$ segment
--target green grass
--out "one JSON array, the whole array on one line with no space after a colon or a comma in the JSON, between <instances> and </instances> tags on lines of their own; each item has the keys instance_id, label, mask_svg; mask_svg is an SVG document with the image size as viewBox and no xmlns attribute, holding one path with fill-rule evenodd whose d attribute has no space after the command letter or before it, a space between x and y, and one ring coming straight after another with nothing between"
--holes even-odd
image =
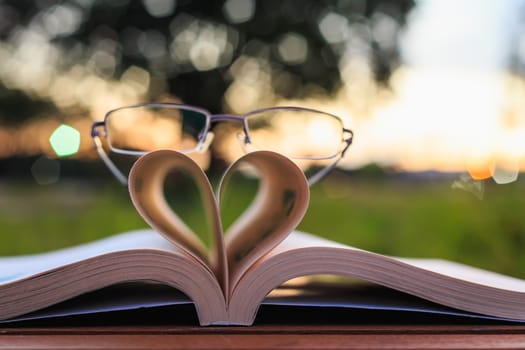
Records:
<instances>
[{"instance_id":1,"label":"green grass","mask_svg":"<svg viewBox=\"0 0 525 350\"><path fill-rule=\"evenodd\" d=\"M508 185L496 185L487 181L482 199L467 191L452 188L453 178L434 180L409 180L391 176L369 178L360 176L334 176L312 187L310 207L299 229L361 248L392 255L418 257L445 258L520 277L525 279L525 184L524 180ZM116 185L95 186L80 182L41 187L25 183L0 183L0 255L14 255L46 251L90 241L116 233L147 226L133 208L126 190ZM179 196L173 202L181 216L197 231L202 231L205 226L194 190ZM246 190L247 185L240 185L228 205L228 213L223 213L223 219L229 223L238 215L249 200L253 189Z\"/></svg>"},{"instance_id":2,"label":"green grass","mask_svg":"<svg viewBox=\"0 0 525 350\"><path fill-rule=\"evenodd\" d=\"M139 215L135 211L124 188L112 187L100 189L81 183L63 186L59 185L44 187L25 184L10 184L3 188L4 195L0 201L0 255L25 254L46 251L91 241L108 236L114 233L147 226Z\"/></svg>"}]
</instances>

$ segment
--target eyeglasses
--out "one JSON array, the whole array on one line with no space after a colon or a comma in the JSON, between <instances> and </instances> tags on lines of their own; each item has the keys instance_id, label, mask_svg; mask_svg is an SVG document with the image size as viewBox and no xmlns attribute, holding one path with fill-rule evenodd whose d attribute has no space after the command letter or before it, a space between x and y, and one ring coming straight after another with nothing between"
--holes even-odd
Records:
<instances>
[{"instance_id":1,"label":"eyeglasses","mask_svg":"<svg viewBox=\"0 0 525 350\"><path fill-rule=\"evenodd\" d=\"M213 124L220 121L239 122L243 130L236 135L244 151L265 150L274 151L287 156L293 160L309 160L313 161L334 160L308 178L309 183L313 185L337 165L352 142L353 132L343 127L342 120L337 116L313 109L297 107L274 107L255 110L242 115L222 114L212 114L204 109L188 105L172 103L145 103L115 109L108 112L103 121L93 123L91 133L96 150L107 167L122 184L127 185L127 177L120 171L104 149L101 137L105 137L109 150L118 154L139 156L151 151L161 149L171 149L186 153L207 151L215 133L211 129Z\"/></svg>"}]
</instances>

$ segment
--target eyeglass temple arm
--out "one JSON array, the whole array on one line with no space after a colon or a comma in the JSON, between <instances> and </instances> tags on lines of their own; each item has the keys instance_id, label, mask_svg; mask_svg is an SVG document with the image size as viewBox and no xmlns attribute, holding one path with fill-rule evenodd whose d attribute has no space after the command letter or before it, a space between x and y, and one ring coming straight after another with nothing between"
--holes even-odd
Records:
<instances>
[{"instance_id":1,"label":"eyeglass temple arm","mask_svg":"<svg viewBox=\"0 0 525 350\"><path fill-rule=\"evenodd\" d=\"M344 156L349 147L352 143L354 134L352 130L343 128L343 132L350 135L342 141L346 144L341 151L340 155L334 162L313 175L308 179L309 187L316 183L325 176L332 170L333 170Z\"/></svg>"},{"instance_id":2,"label":"eyeglass temple arm","mask_svg":"<svg viewBox=\"0 0 525 350\"><path fill-rule=\"evenodd\" d=\"M98 128L105 125L105 122L95 122L92 127L91 134L97 153L108 168L121 184L127 186L128 182L126 176L120 171L109 157L104 150L100 137L99 133Z\"/></svg>"}]
</instances>

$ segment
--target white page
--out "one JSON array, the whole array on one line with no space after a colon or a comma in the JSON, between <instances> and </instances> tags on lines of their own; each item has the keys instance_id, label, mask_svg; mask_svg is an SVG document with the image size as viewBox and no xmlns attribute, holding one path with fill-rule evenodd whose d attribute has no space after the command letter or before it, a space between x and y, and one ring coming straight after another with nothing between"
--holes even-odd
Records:
<instances>
[{"instance_id":1,"label":"white page","mask_svg":"<svg viewBox=\"0 0 525 350\"><path fill-rule=\"evenodd\" d=\"M152 249L177 250L174 246L168 242L153 230L138 230L116 235L94 242L46 253L7 257L0 257L0 285L53 269L70 263L79 261L94 257L103 254L117 251L133 249Z\"/></svg>"}]
</instances>

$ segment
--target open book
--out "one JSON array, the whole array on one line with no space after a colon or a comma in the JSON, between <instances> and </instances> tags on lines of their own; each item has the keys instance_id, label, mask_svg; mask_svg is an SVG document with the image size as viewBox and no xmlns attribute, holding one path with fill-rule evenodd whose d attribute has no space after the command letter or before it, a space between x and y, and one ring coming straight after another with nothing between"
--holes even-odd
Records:
<instances>
[{"instance_id":1,"label":"open book","mask_svg":"<svg viewBox=\"0 0 525 350\"><path fill-rule=\"evenodd\" d=\"M201 325L251 325L261 304L352 307L359 304L358 296L332 294L318 284L316 289L294 288L292 297L275 293L283 283L299 276L322 275L347 276L408 294L430 302L422 306L365 300L366 307L437 312L525 321L525 281L443 260L405 259L390 257L350 247L294 230L307 210L309 195L308 184L301 170L287 158L276 153L264 151L249 153L233 164L224 175L216 197L207 177L195 162L185 155L174 151L162 150L143 155L135 164L130 174L130 194L135 207L154 230L130 232L80 246L38 255L0 258L0 321L69 314L59 307L54 310L49 307L96 290L129 282L142 282L146 285L172 287L173 293L141 295L125 305L123 291L113 305L98 306L92 309L75 306L78 313L192 302L195 307ZM190 229L170 206L164 193L166 177L174 168L190 176L199 190L204 206L204 216L210 224L210 240L203 240ZM245 171L256 172L260 178L258 191L252 203L223 235L220 211L220 200L225 187L231 185L232 174ZM350 293L351 288L339 288L345 293Z\"/></svg>"}]
</instances>

